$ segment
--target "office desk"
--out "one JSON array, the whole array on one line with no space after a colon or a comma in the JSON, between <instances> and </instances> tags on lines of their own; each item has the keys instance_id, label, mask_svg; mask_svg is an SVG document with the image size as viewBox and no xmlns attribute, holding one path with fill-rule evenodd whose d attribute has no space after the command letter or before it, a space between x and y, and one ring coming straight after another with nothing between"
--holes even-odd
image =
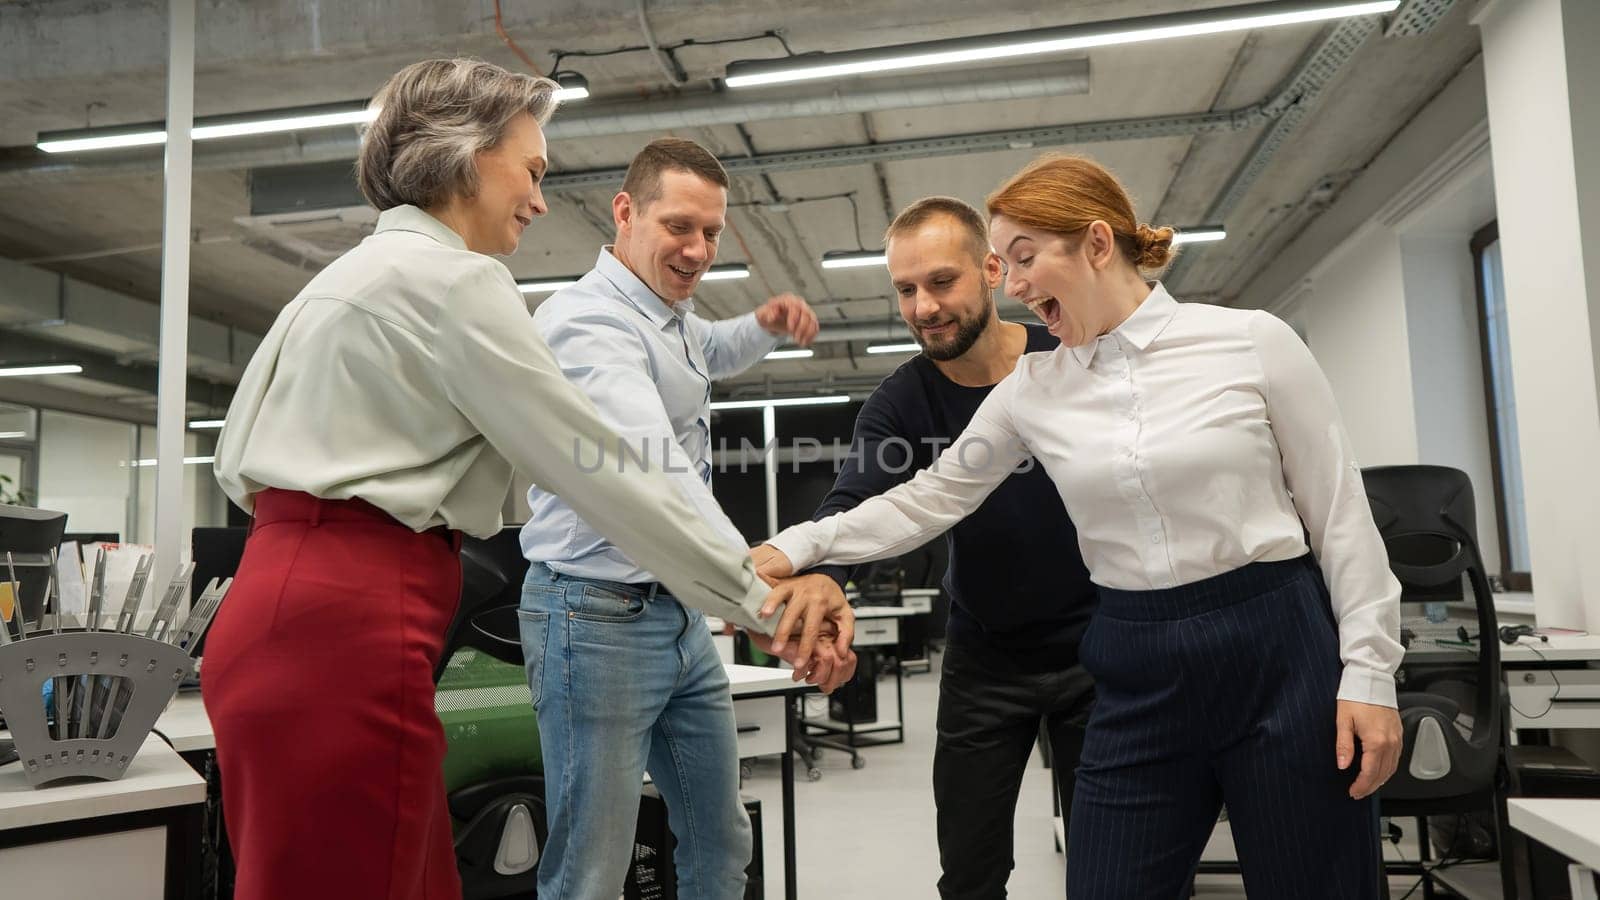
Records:
<instances>
[{"instance_id":1,"label":"office desk","mask_svg":"<svg viewBox=\"0 0 1600 900\"><path fill-rule=\"evenodd\" d=\"M1509 825L1574 861L1568 871L1573 900L1597 900L1595 874L1600 868L1600 799L1510 798L1507 802Z\"/></svg>"},{"instance_id":2,"label":"office desk","mask_svg":"<svg viewBox=\"0 0 1600 900\"><path fill-rule=\"evenodd\" d=\"M1569 636L1554 635L1547 643L1524 637L1514 646L1501 646L1502 669L1511 702L1510 725L1513 730L1535 730L1600 729L1600 635Z\"/></svg>"},{"instance_id":3,"label":"office desk","mask_svg":"<svg viewBox=\"0 0 1600 900\"><path fill-rule=\"evenodd\" d=\"M837 735L839 739L815 738L812 743L850 754L853 768L862 768L866 763L858 752L860 748L880 744L902 743L904 739L903 673L898 665L895 670L896 713L891 717L880 714L874 721L857 723L852 716L843 722L832 715L805 717L801 722L809 737L814 732ZM900 641L900 620L925 613L903 607L864 607L855 607L856 625L852 648L858 651L858 664L855 679L861 690L877 691L880 647L898 648ZM847 698L853 686L848 684L841 689ZM879 737L890 733L893 737Z\"/></svg>"},{"instance_id":4,"label":"office desk","mask_svg":"<svg viewBox=\"0 0 1600 900\"><path fill-rule=\"evenodd\" d=\"M0 767L0 871L7 894L32 900L82 900L89 897L115 897L119 900L177 900L191 895L190 877L196 866L205 783L161 738L151 735L122 778L115 781L78 781L33 788L18 763Z\"/></svg>"},{"instance_id":5,"label":"office desk","mask_svg":"<svg viewBox=\"0 0 1600 900\"><path fill-rule=\"evenodd\" d=\"M1502 675L1507 684L1510 701L1510 726L1514 730L1600 729L1600 635L1554 635L1546 642L1527 637L1520 638L1515 645L1500 645ZM1406 662L1428 663L1453 657L1467 659L1467 651L1458 646L1441 646L1422 641L1413 643L1407 651ZM1477 628L1464 622L1473 633Z\"/></svg>"},{"instance_id":6,"label":"office desk","mask_svg":"<svg viewBox=\"0 0 1600 900\"><path fill-rule=\"evenodd\" d=\"M792 724L799 722L799 697L816 689L805 683L792 681L792 670L730 664L726 664L738 732L739 758L781 754L785 882L785 900L794 900L797 891ZM156 724L156 730L172 741L173 747L187 756L209 753L215 746L215 739L199 693L185 692L176 696ZM204 796L204 784L201 780L201 800Z\"/></svg>"}]
</instances>

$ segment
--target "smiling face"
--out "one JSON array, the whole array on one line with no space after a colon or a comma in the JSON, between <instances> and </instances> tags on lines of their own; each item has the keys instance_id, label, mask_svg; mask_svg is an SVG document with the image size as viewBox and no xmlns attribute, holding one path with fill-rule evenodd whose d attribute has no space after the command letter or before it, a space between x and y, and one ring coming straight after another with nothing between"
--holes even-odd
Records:
<instances>
[{"instance_id":1,"label":"smiling face","mask_svg":"<svg viewBox=\"0 0 1600 900\"><path fill-rule=\"evenodd\" d=\"M670 306L688 299L715 260L720 236L725 226L727 189L690 172L670 169L661 173L658 194L640 207L626 190L616 195L612 205L617 232L613 254Z\"/></svg>"},{"instance_id":2,"label":"smiling face","mask_svg":"<svg viewBox=\"0 0 1600 900\"><path fill-rule=\"evenodd\" d=\"M494 147L475 154L479 188L475 194L460 200L463 238L471 249L485 254L508 255L516 250L523 232L535 218L548 212L539 184L548 168L545 139L540 127L530 113L522 112L509 122L501 139Z\"/></svg>"},{"instance_id":3,"label":"smiling face","mask_svg":"<svg viewBox=\"0 0 1600 900\"><path fill-rule=\"evenodd\" d=\"M1085 344L1104 332L1107 313L1099 295L1109 258L1107 244L1113 253L1117 252L1106 223L1096 222L1078 234L1066 235L1027 226L1001 215L991 219L991 233L996 249L1007 265L1004 285L1006 294L1026 304L1067 347Z\"/></svg>"},{"instance_id":4,"label":"smiling face","mask_svg":"<svg viewBox=\"0 0 1600 900\"><path fill-rule=\"evenodd\" d=\"M992 293L1000 278L1000 261L990 252L976 259L971 237L961 224L949 216L936 215L911 232L891 237L886 249L888 267L899 302L900 315L928 356L937 361L955 360L970 350L996 316Z\"/></svg>"}]
</instances>

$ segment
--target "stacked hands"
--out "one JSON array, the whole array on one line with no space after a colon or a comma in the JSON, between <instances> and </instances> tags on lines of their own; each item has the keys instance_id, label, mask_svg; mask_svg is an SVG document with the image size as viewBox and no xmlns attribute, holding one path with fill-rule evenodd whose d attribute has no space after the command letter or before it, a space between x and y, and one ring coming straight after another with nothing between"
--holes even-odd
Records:
<instances>
[{"instance_id":1,"label":"stacked hands","mask_svg":"<svg viewBox=\"0 0 1600 900\"><path fill-rule=\"evenodd\" d=\"M751 550L757 573L772 589L760 612L763 621L782 610L770 638L755 632L750 633L751 640L763 651L779 657L794 666L794 681L804 680L828 694L851 679L858 661L850 646L854 631L854 614L838 584L829 575L805 574L795 577L789 558L771 545L761 544Z\"/></svg>"}]
</instances>

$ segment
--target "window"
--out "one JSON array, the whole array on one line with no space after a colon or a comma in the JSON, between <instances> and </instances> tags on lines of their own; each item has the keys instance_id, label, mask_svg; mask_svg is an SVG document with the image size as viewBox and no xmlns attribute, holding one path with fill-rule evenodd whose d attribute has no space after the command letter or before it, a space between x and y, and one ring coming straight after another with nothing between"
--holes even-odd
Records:
<instances>
[{"instance_id":1,"label":"window","mask_svg":"<svg viewBox=\"0 0 1600 900\"><path fill-rule=\"evenodd\" d=\"M1497 223L1491 223L1474 235L1471 244L1475 266L1486 400L1490 430L1496 506L1501 550L1501 579L1509 590L1531 590L1531 567L1508 328L1502 262Z\"/></svg>"}]
</instances>

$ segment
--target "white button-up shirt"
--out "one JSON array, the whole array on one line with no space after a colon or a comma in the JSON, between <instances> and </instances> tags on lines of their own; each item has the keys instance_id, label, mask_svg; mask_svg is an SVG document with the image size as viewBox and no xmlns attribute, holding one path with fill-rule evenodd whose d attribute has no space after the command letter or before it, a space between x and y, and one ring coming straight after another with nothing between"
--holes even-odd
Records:
<instances>
[{"instance_id":1,"label":"white button-up shirt","mask_svg":"<svg viewBox=\"0 0 1600 900\"><path fill-rule=\"evenodd\" d=\"M322 499L365 499L415 531L443 525L484 538L497 532L513 465L552 491L688 602L736 622L761 627L753 617L768 593L744 552L711 527L658 467L643 473L635 465L589 470L576 458L575 447L617 442L586 397L567 381L533 324L509 271L497 260L468 250L459 235L417 207L400 206L381 213L376 232L318 274L281 313L247 367L219 438L214 469L230 499L250 511L254 494L266 487L307 492Z\"/></svg>"},{"instance_id":2,"label":"white button-up shirt","mask_svg":"<svg viewBox=\"0 0 1600 900\"><path fill-rule=\"evenodd\" d=\"M732 546L746 552L747 542L725 514L711 491L712 453L709 409L711 382L743 372L777 346L783 337L765 332L752 313L712 323L694 314L692 299L669 306L606 248L601 249L595 267L576 284L555 293L538 307L532 320L556 357L565 375L594 402L603 420L618 432L629 452L671 476L703 519ZM527 494L531 513L520 537L525 556L567 576L628 583L659 580L595 530L562 498L536 483ZM621 447L581 447L580 457L586 466L615 468Z\"/></svg>"},{"instance_id":3,"label":"white button-up shirt","mask_svg":"<svg viewBox=\"0 0 1600 900\"><path fill-rule=\"evenodd\" d=\"M1135 312L1115 330L1084 345L1025 355L980 407L968 428L928 471L848 512L785 530L772 540L799 570L822 562L851 563L886 557L914 548L965 516L1016 466L1032 456L1050 473L1077 528L1083 556L1097 585L1124 590L1165 589L1202 580L1256 562L1294 559L1313 549L1330 589L1344 666L1339 698L1395 706L1394 672L1404 652L1398 641L1400 585L1391 572L1331 390L1307 348L1287 325L1266 312L1177 303L1159 283Z\"/></svg>"}]
</instances>

